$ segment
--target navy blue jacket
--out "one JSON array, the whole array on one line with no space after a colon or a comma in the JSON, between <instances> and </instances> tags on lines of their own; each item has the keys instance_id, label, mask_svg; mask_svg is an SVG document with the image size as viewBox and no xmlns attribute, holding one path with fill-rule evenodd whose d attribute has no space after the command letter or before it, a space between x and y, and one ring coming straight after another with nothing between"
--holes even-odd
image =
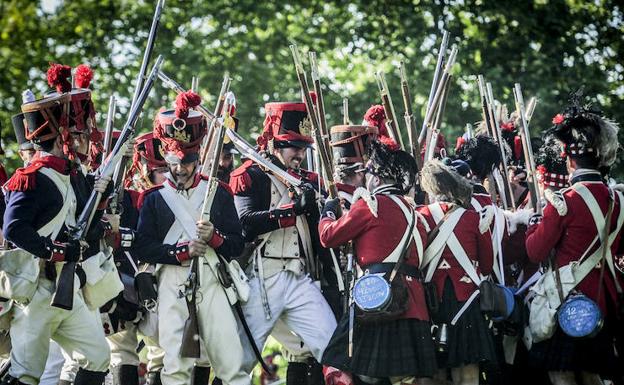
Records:
<instances>
[{"instance_id":1,"label":"navy blue jacket","mask_svg":"<svg viewBox=\"0 0 624 385\"><path fill-rule=\"evenodd\" d=\"M176 265L180 264L171 251L176 249L178 245L163 244L164 239L175 220L175 216L158 191L163 186L159 186L145 192L141 199L138 224L132 248L132 254L143 262ZM219 184L210 213L215 230L223 239L223 243L214 250L220 255L228 259L238 256L242 251L244 246L241 227L234 204L232 195L227 186ZM199 183L199 175L195 183Z\"/></svg>"},{"instance_id":2,"label":"navy blue jacket","mask_svg":"<svg viewBox=\"0 0 624 385\"><path fill-rule=\"evenodd\" d=\"M37 230L54 218L61 208L63 204L62 196L53 182L37 170L36 181L36 188L23 191L8 191L5 198L6 208L4 215L3 233L6 239L18 247L29 252L38 257L46 259L50 259L50 252L45 246L45 238L38 235ZM82 173L78 172L70 177L70 181L75 193L77 202L76 217L79 216L87 201L93 186ZM99 241L104 233L104 229L100 221L103 211L97 210L86 238L89 246L83 253L83 260L99 252ZM56 239L59 243L68 241L66 226L64 224Z\"/></svg>"}]
</instances>

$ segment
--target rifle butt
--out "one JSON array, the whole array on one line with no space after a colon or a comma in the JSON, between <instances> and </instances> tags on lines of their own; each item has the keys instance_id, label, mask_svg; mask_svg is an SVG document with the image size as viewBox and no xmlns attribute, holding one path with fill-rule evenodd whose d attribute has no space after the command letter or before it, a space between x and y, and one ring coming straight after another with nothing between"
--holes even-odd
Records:
<instances>
[{"instance_id":1,"label":"rifle butt","mask_svg":"<svg viewBox=\"0 0 624 385\"><path fill-rule=\"evenodd\" d=\"M200 358L200 348L199 335L198 322L196 314L193 317L192 313L186 321L183 334L180 355L187 358Z\"/></svg>"},{"instance_id":2,"label":"rifle butt","mask_svg":"<svg viewBox=\"0 0 624 385\"><path fill-rule=\"evenodd\" d=\"M74 288L74 279L76 266L76 262L66 262L63 266L59 276L58 276L56 289L51 302L51 306L57 307L66 310L72 310L73 306Z\"/></svg>"}]
</instances>

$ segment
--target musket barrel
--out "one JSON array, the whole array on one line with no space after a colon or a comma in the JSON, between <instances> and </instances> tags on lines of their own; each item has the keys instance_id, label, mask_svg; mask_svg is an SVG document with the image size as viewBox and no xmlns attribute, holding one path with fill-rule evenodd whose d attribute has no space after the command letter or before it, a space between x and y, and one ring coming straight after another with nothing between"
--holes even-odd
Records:
<instances>
[{"instance_id":1,"label":"musket barrel","mask_svg":"<svg viewBox=\"0 0 624 385\"><path fill-rule=\"evenodd\" d=\"M156 35L164 6L165 0L158 0L154 13L146 47L140 69L137 78L136 86L131 105L135 104L143 88L146 79L145 76L153 50Z\"/></svg>"},{"instance_id":2,"label":"musket barrel","mask_svg":"<svg viewBox=\"0 0 624 385\"><path fill-rule=\"evenodd\" d=\"M398 122L396 118L396 114L394 108L385 77L385 73L382 71L378 71L376 74L377 83L380 91L383 106L385 111L386 117L386 122L390 136L398 143L403 150L405 148L400 132Z\"/></svg>"},{"instance_id":3,"label":"musket barrel","mask_svg":"<svg viewBox=\"0 0 624 385\"><path fill-rule=\"evenodd\" d=\"M443 35L441 44L439 48L436 64L436 66L425 111L425 116L418 140L420 146L422 146L427 136L428 123L426 117L430 114L429 111L434 104L434 98L438 88L439 81L443 71L445 58L446 53L450 36L449 31L443 31Z\"/></svg>"},{"instance_id":4,"label":"musket barrel","mask_svg":"<svg viewBox=\"0 0 624 385\"><path fill-rule=\"evenodd\" d=\"M116 99L114 95L111 95L109 99L109 107L108 107L106 123L104 140L103 147L104 149L102 157L103 160L107 158L107 157L110 152L112 141L114 126L114 118L116 110Z\"/></svg>"},{"instance_id":5,"label":"musket barrel","mask_svg":"<svg viewBox=\"0 0 624 385\"><path fill-rule=\"evenodd\" d=\"M501 172L501 176L504 186L498 186L503 188L501 190L503 205L506 209L510 205L515 211L516 205L513 196L513 189L509 180L507 173L508 168L507 157L499 122L497 116L499 115L494 112L494 100L491 83L487 82L486 85L486 94L490 108L493 131L495 134L494 138L498 144L503 169Z\"/></svg>"},{"instance_id":6,"label":"musket barrel","mask_svg":"<svg viewBox=\"0 0 624 385\"><path fill-rule=\"evenodd\" d=\"M349 113L349 103L348 98L344 97L343 100L343 123L344 125L348 125L350 124Z\"/></svg>"},{"instance_id":7,"label":"musket barrel","mask_svg":"<svg viewBox=\"0 0 624 385\"><path fill-rule=\"evenodd\" d=\"M535 163L531 144L529 127L526 118L526 112L521 87L519 83L515 83L513 91L517 111L520 118L521 126L519 131L523 146L523 150L527 172L527 183L529 187L531 195L531 202L536 213L540 214L542 213L541 200L541 194L536 182L535 167Z\"/></svg>"}]
</instances>

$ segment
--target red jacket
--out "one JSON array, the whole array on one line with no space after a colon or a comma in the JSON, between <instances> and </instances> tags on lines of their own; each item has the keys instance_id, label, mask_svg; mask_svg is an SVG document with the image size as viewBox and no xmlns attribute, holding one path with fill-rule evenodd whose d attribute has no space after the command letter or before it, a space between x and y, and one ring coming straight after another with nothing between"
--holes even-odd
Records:
<instances>
[{"instance_id":1,"label":"red jacket","mask_svg":"<svg viewBox=\"0 0 624 385\"><path fill-rule=\"evenodd\" d=\"M596 236L598 230L589 209L579 194L574 189L570 188L562 191L567 212L560 212L550 203L545 207L542 221L538 224L529 227L527 231L526 246L529 259L535 263L546 261L553 249L555 253L555 260L558 267L566 266L571 262L579 260ZM605 315L607 309L605 291L599 300L598 295L600 269L595 267L578 285L577 289L598 303ZM600 181L586 181L581 183L587 187L596 199L604 217L608 209L608 188ZM606 267L604 277L608 294L615 304L616 290L611 272ZM617 219L621 209L621 203L616 196L612 217L610 232L615 230ZM613 255L622 253L620 242L621 234L618 234L612 246ZM600 242L596 242L588 256L600 246ZM623 276L616 270L620 282L624 288Z\"/></svg>"},{"instance_id":2,"label":"red jacket","mask_svg":"<svg viewBox=\"0 0 624 385\"><path fill-rule=\"evenodd\" d=\"M468 256L476 267L477 272L484 275L492 274L493 258L493 252L490 229L486 229L483 233L479 230L480 216L475 210L466 210L462 215L455 228L454 233ZM456 259L447 245L443 251L436 271L433 276L432 280L436 285L439 297L442 297L445 280L449 277L454 287L456 296L458 301L466 301L477 288ZM428 206L421 206L418 210L426 219L432 230L436 225ZM450 207L445 203L440 203L442 210L446 213Z\"/></svg>"},{"instance_id":3,"label":"red jacket","mask_svg":"<svg viewBox=\"0 0 624 385\"><path fill-rule=\"evenodd\" d=\"M400 207L387 196L380 194L376 195L378 204L378 217L374 216L365 201L361 199L353 203L349 212L337 220L323 218L319 224L320 241L323 246L329 248L337 247L353 240L358 263L363 269L368 265L382 262L398 245L407 228L408 223ZM413 318L421 320L429 320L428 312L426 307L422 283L418 280L411 277L402 276L410 294L408 311L401 318ZM414 240L412 242L408 256L404 263L409 265L418 266L420 260ZM426 231L423 224L420 220L417 224L417 228L424 245L426 241ZM404 204L409 205L404 199L400 197Z\"/></svg>"}]
</instances>

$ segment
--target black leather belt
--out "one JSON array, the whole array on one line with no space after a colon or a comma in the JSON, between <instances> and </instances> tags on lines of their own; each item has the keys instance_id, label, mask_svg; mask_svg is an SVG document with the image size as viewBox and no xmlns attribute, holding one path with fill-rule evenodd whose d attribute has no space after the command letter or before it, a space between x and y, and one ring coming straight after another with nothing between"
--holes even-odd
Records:
<instances>
[{"instance_id":1,"label":"black leather belt","mask_svg":"<svg viewBox=\"0 0 624 385\"><path fill-rule=\"evenodd\" d=\"M393 269L396 263L376 263L378 264L373 264L363 267L364 271L372 274L379 273L390 273ZM420 271L417 267L403 263L399 269L399 273L420 279L421 275Z\"/></svg>"}]
</instances>

